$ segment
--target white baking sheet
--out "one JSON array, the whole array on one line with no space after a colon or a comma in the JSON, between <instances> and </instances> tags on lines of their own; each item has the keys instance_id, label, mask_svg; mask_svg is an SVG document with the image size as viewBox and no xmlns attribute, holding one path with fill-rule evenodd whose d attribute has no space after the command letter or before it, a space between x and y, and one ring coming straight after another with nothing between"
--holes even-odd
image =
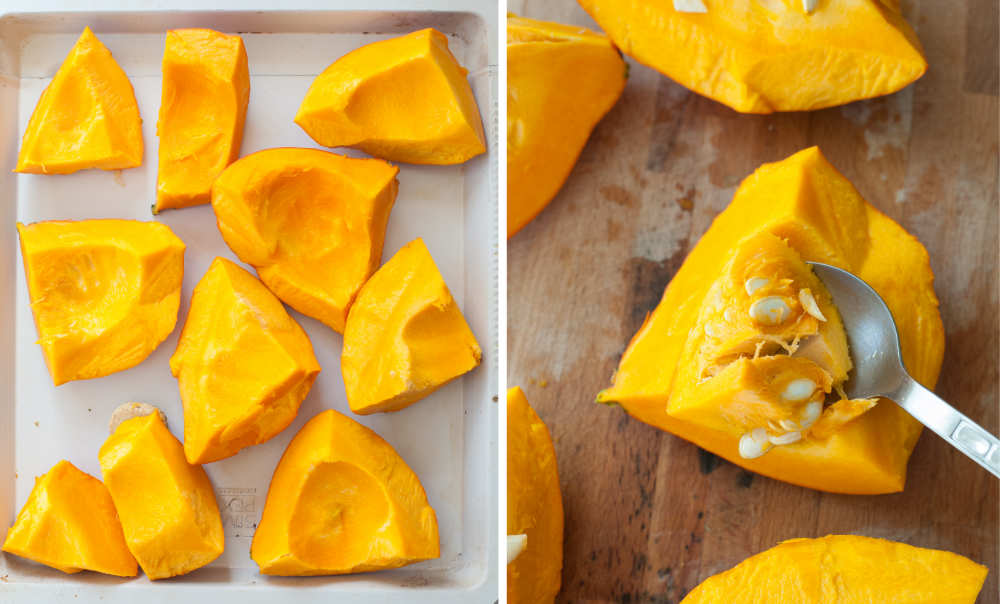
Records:
<instances>
[{"instance_id":1,"label":"white baking sheet","mask_svg":"<svg viewBox=\"0 0 1000 604\"><path fill-rule=\"evenodd\" d=\"M415 1L425 9L477 8L471 12L397 11L164 11L79 13L14 11L0 19L0 292L0 537L5 533L38 476L63 457L98 478L97 450L106 437L108 415L119 403L136 400L161 406L176 437L183 434L182 406L168 363L187 312L190 292L216 255L237 260L222 241L210 206L150 214L155 188L157 141L155 130L160 94L160 67L165 29L195 26L242 33L250 61L251 97L241 155L276 146L317 147L292 119L312 79L336 58L363 44L431 25L449 35L452 50L468 70L490 138L491 153L458 167L423 167L400 164L400 192L389 221L383 260L415 237L423 237L484 350L484 366L401 413L354 417L388 440L420 477L439 519L441 558L398 570L343 577L276 580L258 575L248 552L273 470L282 451L299 428L319 411L330 407L349 414L339 368L341 336L312 319L291 312L308 333L323 370L292 425L272 440L205 467L216 489L226 534L226 552L207 568L170 581L122 580L87 572L71 576L12 556L0 554L0 602L38 602L65 598L80 601L175 601L182 597L238 597L241 602L289 597L358 602L484 602L496 600L496 382L496 303L497 214L494 158L496 5L492 2ZM106 377L53 387L36 339L13 222L113 217L163 221L186 243L184 289L178 324L172 336L138 367ZM12 175L17 148L33 106L85 25L90 25L127 73L133 85L143 121L145 152L143 167L118 172L88 171L66 176Z\"/></svg>"}]
</instances>

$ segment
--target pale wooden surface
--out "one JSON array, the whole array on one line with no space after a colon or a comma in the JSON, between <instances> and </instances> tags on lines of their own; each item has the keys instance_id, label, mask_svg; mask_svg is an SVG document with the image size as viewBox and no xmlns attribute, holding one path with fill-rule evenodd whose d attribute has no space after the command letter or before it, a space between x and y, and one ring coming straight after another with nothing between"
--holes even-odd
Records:
<instances>
[{"instance_id":1,"label":"pale wooden surface","mask_svg":"<svg viewBox=\"0 0 1000 604\"><path fill-rule=\"evenodd\" d=\"M937 392L996 433L998 425L998 185L997 0L952 2L904 0L904 8L926 49L931 70L913 86L891 97L813 113L746 117L695 94L631 60L631 75L622 100L597 128L567 184L549 208L508 243L509 383L521 385L555 437L566 513L565 563L561 601L677 602L701 580L787 538L853 532L958 552L991 567L980 603L998 603L998 482L926 431L911 460L907 490L898 496L858 497L823 494L754 475L612 409L592 403L597 391L607 386L622 351L695 241L730 199L738 183L763 162L780 159L815 143L870 201L916 235L930 251L947 335L947 351ZM510 10L527 16L597 27L572 0L512 0Z\"/></svg>"}]
</instances>

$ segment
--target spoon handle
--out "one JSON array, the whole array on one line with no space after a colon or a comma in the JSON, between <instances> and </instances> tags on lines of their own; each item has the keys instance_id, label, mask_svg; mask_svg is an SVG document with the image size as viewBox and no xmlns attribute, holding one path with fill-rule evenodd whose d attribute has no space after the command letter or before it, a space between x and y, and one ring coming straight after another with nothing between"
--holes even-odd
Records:
<instances>
[{"instance_id":1,"label":"spoon handle","mask_svg":"<svg viewBox=\"0 0 1000 604\"><path fill-rule=\"evenodd\" d=\"M910 377L896 392L887 395L917 420L935 432L956 448L996 476L1000 478L1000 440L958 411L946 402Z\"/></svg>"}]
</instances>

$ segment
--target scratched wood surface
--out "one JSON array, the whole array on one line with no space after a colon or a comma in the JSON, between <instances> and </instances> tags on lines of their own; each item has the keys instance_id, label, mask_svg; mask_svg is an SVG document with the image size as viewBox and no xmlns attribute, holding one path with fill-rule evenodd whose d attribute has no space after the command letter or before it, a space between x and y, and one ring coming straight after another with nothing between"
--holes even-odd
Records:
<instances>
[{"instance_id":1,"label":"scratched wood surface","mask_svg":"<svg viewBox=\"0 0 1000 604\"><path fill-rule=\"evenodd\" d=\"M555 436L566 518L562 602L677 602L699 582L784 539L839 533L863 534L958 552L991 567L980 603L998 603L998 482L925 430L912 458L905 493L875 497L838 496L807 490L755 475L627 416L622 410L593 404L595 393L607 386L625 346L694 243L730 200L739 182L763 162L778 160L816 143L832 163L854 183L865 198L917 236L929 250L947 336L946 355L937 392L996 434L998 426L998 120L997 1L904 0L904 9L926 49L931 69L914 85L890 97L817 112L766 116L739 115L634 62L624 97L597 128L566 185L548 209L508 243L509 384L521 386ZM511 0L510 10L531 17L597 27L573 0Z\"/></svg>"}]
</instances>

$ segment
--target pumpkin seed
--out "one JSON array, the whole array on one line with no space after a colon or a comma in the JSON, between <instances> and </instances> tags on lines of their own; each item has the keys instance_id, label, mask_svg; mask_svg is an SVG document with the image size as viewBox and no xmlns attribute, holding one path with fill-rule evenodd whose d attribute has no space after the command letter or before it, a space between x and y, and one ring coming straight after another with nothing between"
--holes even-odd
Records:
<instances>
[{"instance_id":1,"label":"pumpkin seed","mask_svg":"<svg viewBox=\"0 0 1000 604\"><path fill-rule=\"evenodd\" d=\"M526 546L527 542L527 534L519 534L515 535L507 535L507 564L511 563L522 553Z\"/></svg>"},{"instance_id":2,"label":"pumpkin seed","mask_svg":"<svg viewBox=\"0 0 1000 604\"><path fill-rule=\"evenodd\" d=\"M791 431L775 436L770 436L769 441L774 445L786 445L794 443L801 439L801 432L797 431Z\"/></svg>"},{"instance_id":3,"label":"pumpkin seed","mask_svg":"<svg viewBox=\"0 0 1000 604\"><path fill-rule=\"evenodd\" d=\"M791 309L784 299L778 296L769 296L756 301L750 306L749 313L752 319L758 323L768 325L779 325L787 320L791 313Z\"/></svg>"},{"instance_id":4,"label":"pumpkin seed","mask_svg":"<svg viewBox=\"0 0 1000 604\"><path fill-rule=\"evenodd\" d=\"M769 279L761 277L754 277L749 279L745 283L745 289L748 295L751 296L759 289L769 284Z\"/></svg>"},{"instance_id":5,"label":"pumpkin seed","mask_svg":"<svg viewBox=\"0 0 1000 604\"><path fill-rule=\"evenodd\" d=\"M783 419L779 421L779 425L788 433L795 432L801 429L800 425L796 422L792 420L788 419Z\"/></svg>"},{"instance_id":6,"label":"pumpkin seed","mask_svg":"<svg viewBox=\"0 0 1000 604\"><path fill-rule=\"evenodd\" d=\"M799 300L806 312L817 319L824 322L827 320L821 311L816 301L809 288L804 288L799 291Z\"/></svg>"},{"instance_id":7,"label":"pumpkin seed","mask_svg":"<svg viewBox=\"0 0 1000 604\"><path fill-rule=\"evenodd\" d=\"M707 8L702 0L673 0L674 9L679 12L692 13L707 13Z\"/></svg>"},{"instance_id":8,"label":"pumpkin seed","mask_svg":"<svg viewBox=\"0 0 1000 604\"><path fill-rule=\"evenodd\" d=\"M770 448L771 444L767 441L761 442L755 439L753 432L763 429L759 428L753 431L743 434L740 439L738 447L738 451L740 456L745 459L753 459L761 456Z\"/></svg>"},{"instance_id":9,"label":"pumpkin seed","mask_svg":"<svg viewBox=\"0 0 1000 604\"><path fill-rule=\"evenodd\" d=\"M823 403L820 401L810 401L805 407L801 415L800 423L803 430L810 428L820 416L823 410Z\"/></svg>"},{"instance_id":10,"label":"pumpkin seed","mask_svg":"<svg viewBox=\"0 0 1000 604\"><path fill-rule=\"evenodd\" d=\"M811 14L815 10L819 0L802 0L803 9L807 14Z\"/></svg>"},{"instance_id":11,"label":"pumpkin seed","mask_svg":"<svg viewBox=\"0 0 1000 604\"><path fill-rule=\"evenodd\" d=\"M799 402L807 400L813 394L818 385L809 378L797 378L788 383L782 393L781 398L787 402Z\"/></svg>"}]
</instances>

